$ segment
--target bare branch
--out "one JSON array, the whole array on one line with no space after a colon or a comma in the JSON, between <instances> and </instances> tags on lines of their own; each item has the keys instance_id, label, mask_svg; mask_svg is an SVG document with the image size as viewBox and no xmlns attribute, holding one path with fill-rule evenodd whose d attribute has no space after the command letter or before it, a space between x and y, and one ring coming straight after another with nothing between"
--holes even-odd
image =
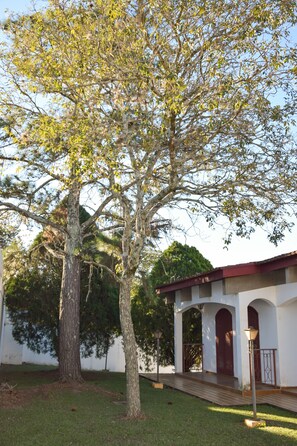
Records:
<instances>
[{"instance_id":1,"label":"bare branch","mask_svg":"<svg viewBox=\"0 0 297 446\"><path fill-rule=\"evenodd\" d=\"M62 226L50 220L20 207L11 203L7 202L0 201L0 211L2 206L4 209L16 212L19 214L31 219L38 223L39 223L43 226L50 226L56 229L62 233L66 234L67 230Z\"/></svg>"}]
</instances>

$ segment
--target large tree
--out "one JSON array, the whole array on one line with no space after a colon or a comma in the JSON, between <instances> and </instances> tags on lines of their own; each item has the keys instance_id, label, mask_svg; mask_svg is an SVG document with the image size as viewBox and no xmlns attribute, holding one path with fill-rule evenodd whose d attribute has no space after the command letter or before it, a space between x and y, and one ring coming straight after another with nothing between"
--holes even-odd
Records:
<instances>
[{"instance_id":1,"label":"large tree","mask_svg":"<svg viewBox=\"0 0 297 446\"><path fill-rule=\"evenodd\" d=\"M296 168L294 149L289 135L290 109L278 102L274 93L279 89L286 88L292 77L290 69L290 52L285 47L289 20L295 20L296 6L294 2L276 2L258 1L246 2L208 1L203 3L194 1L132 2L128 13L122 21L127 26L132 26L142 51L139 66L135 68L135 79L130 79L128 84L120 80L110 88L112 117L117 122L119 137L115 142L115 173L111 171L109 177L114 191L115 203L112 216L122 225L122 265L120 289L120 309L127 365L129 416L136 416L140 411L136 346L131 317L130 295L135 273L140 264L146 239L151 235L154 224L158 226L157 215L163 207L176 205L181 202L188 203L190 210L213 223L218 216L226 216L237 235L248 236L255 226L271 222L271 240L277 241L288 224L285 205L296 201L294 178L293 173ZM139 57L136 49L133 56Z\"/></svg>"},{"instance_id":2,"label":"large tree","mask_svg":"<svg viewBox=\"0 0 297 446\"><path fill-rule=\"evenodd\" d=\"M91 119L85 119L86 104L79 99L88 97L88 71L92 72L97 60L96 50L98 42L85 39L82 48L80 37L76 35L75 29L79 24L84 35L92 29L90 24L94 17L89 7L85 16L87 23L82 23L77 9L68 2L50 1L48 10L10 18L3 27L8 36L1 50L1 86L0 90L1 126L1 160L4 165L6 174L1 178L0 213L18 213L32 228L32 222L50 228L63 238L63 246L55 250L48 244L47 249L55 256L63 260L59 316L59 363L60 377L62 381L81 380L79 326L80 281L82 252L82 243L103 208L113 197L101 188L97 194L91 217L82 223L79 219L79 208L81 203L89 198L95 183L92 166L93 158L108 155L100 142L102 138L101 131ZM51 212L64 197L67 210L65 219L53 221ZM98 71L96 104L98 108L102 102L100 98L104 73L104 67ZM104 178L104 170L96 171L96 180ZM88 116L93 112L90 105Z\"/></svg>"},{"instance_id":3,"label":"large tree","mask_svg":"<svg viewBox=\"0 0 297 446\"><path fill-rule=\"evenodd\" d=\"M162 208L187 203L189 210L212 222L219 216L225 216L238 235L248 235L255 226L271 222L271 240L279 240L288 224L285 206L295 200L294 170L297 165L289 134L291 107L284 101L277 103L276 92L287 92L289 101L290 83L294 76L288 39L288 31L296 16L295 1L242 1L212 0L116 1L50 0L48 10L43 14L34 14L8 23L8 30L13 43L12 50L2 55L6 62L5 73L11 79L1 89L3 115L8 119L6 128L19 150L13 159L17 164L30 160L26 174L43 169L44 186L56 182L69 196L67 227L54 226L65 234L65 279L62 286L63 306L69 300L77 303L78 280L69 282L68 277L79 277L79 263L82 232L100 215L102 226L119 229L121 236L121 264L115 276L120 285L120 313L126 359L128 416L135 417L140 414L140 405L136 343L131 316L131 288L143 255L144 246L161 222L158 214ZM102 200L89 223L79 227L77 212L82 185L97 184L97 192ZM32 219L32 201L22 202L41 191L38 180L36 188L19 187L21 200L17 210ZM14 189L8 181L3 189L8 197L12 197ZM14 209L15 202L0 200L4 208ZM71 313L64 307L61 312L61 319L69 320ZM34 219L44 224L44 217L34 215ZM6 92L12 82L15 92ZM64 344L65 351L70 352L70 344Z\"/></svg>"}]
</instances>

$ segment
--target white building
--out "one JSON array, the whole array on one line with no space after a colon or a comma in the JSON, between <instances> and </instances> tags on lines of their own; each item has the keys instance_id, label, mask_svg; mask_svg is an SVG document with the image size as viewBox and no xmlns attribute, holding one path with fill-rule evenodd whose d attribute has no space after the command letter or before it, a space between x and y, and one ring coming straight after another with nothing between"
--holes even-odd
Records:
<instances>
[{"instance_id":1,"label":"white building","mask_svg":"<svg viewBox=\"0 0 297 446\"><path fill-rule=\"evenodd\" d=\"M297 387L297 351L296 347L297 331L297 251L263 261L223 267L169 284L158 287L158 292L166 295L168 301L175 304L175 369L177 373L185 372L185 352L182 336L182 325L183 313L194 307L202 313L202 335L203 371L233 376L238 379L239 387L244 389L249 387L250 380L248 342L244 330L250 326L259 330L255 345L256 380L262 383L286 387Z\"/></svg>"}]
</instances>

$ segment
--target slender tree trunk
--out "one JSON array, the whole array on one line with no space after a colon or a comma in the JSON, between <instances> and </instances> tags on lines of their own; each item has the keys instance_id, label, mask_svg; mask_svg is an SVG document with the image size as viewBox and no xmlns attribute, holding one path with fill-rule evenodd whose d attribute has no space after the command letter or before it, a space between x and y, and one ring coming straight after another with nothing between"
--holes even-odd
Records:
<instances>
[{"instance_id":1,"label":"slender tree trunk","mask_svg":"<svg viewBox=\"0 0 297 446\"><path fill-rule=\"evenodd\" d=\"M80 270L81 268L79 254L81 246L81 240L79 216L79 188L74 187L68 196L67 219L67 228L68 232L65 242L65 256L63 262L63 268L60 300L59 323L59 366L60 378L63 382L76 381L82 381L80 358Z\"/></svg>"},{"instance_id":2,"label":"slender tree trunk","mask_svg":"<svg viewBox=\"0 0 297 446\"><path fill-rule=\"evenodd\" d=\"M139 384L138 361L137 352L137 348L131 314L131 298L130 294L133 277L125 277L120 284L120 295L119 299L120 317L124 346L126 366L126 378L127 400L127 418L138 418L141 414L140 393Z\"/></svg>"}]
</instances>

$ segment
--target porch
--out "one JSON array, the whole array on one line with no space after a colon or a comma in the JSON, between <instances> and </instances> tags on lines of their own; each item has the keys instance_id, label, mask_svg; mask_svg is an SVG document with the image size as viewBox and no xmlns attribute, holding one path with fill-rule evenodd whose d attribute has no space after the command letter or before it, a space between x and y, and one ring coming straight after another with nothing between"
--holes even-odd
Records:
<instances>
[{"instance_id":1,"label":"porch","mask_svg":"<svg viewBox=\"0 0 297 446\"><path fill-rule=\"evenodd\" d=\"M213 385L235 391L241 392L238 380L230 373L222 371L216 373L204 371L203 364L203 345L198 343L183 344L183 376ZM276 362L276 349L262 349L258 348L253 350L254 354L255 373L256 387L257 393L275 393L279 388L277 383ZM246 390L241 393L249 395L250 391Z\"/></svg>"},{"instance_id":2,"label":"porch","mask_svg":"<svg viewBox=\"0 0 297 446\"><path fill-rule=\"evenodd\" d=\"M182 374L159 374L159 381L164 385L221 406L240 406L252 404L252 399L250 395L244 394L238 388L238 383L236 379L229 376L218 375L210 373L200 372L191 372ZM268 404L288 410L297 413L297 388L279 389L271 389L274 393L265 393L265 389L261 389L258 385L257 392L257 404ZM142 373L142 377L151 381L157 381L157 375L153 373Z\"/></svg>"},{"instance_id":3,"label":"porch","mask_svg":"<svg viewBox=\"0 0 297 446\"><path fill-rule=\"evenodd\" d=\"M244 396L251 396L251 390L241 390L239 384L238 379L234 377L229 375L219 374L208 372L204 372L186 372L182 374L176 374L190 380L202 383L222 389L226 389L226 390L240 394ZM256 394L259 395L276 393L280 393L280 388L273 385L264 383L259 381L260 382L256 382Z\"/></svg>"}]
</instances>

